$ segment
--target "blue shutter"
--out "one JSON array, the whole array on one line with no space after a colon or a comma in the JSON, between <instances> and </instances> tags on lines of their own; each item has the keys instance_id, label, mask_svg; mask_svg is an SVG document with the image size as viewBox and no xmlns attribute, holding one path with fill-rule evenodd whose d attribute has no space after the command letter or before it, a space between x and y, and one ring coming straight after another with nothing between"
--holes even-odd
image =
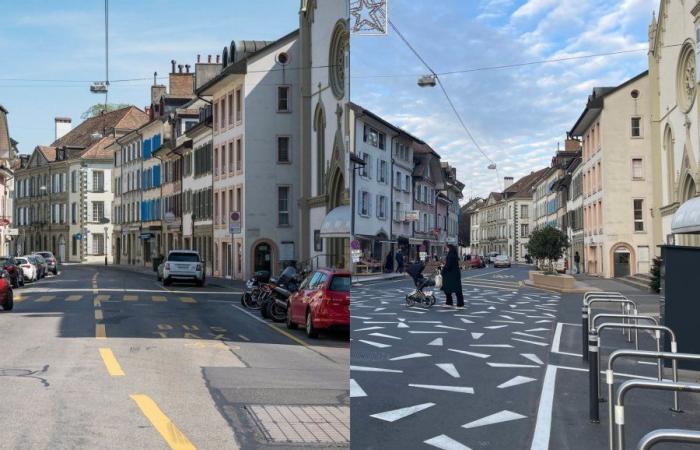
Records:
<instances>
[{"instance_id":1,"label":"blue shutter","mask_svg":"<svg viewBox=\"0 0 700 450\"><path fill-rule=\"evenodd\" d=\"M153 136L152 141L153 139L152 150L155 151L161 146L161 138L160 134Z\"/></svg>"},{"instance_id":2,"label":"blue shutter","mask_svg":"<svg viewBox=\"0 0 700 450\"><path fill-rule=\"evenodd\" d=\"M142 155L143 153L143 159L149 159L151 156L151 141L149 140L144 140L143 143L143 150Z\"/></svg>"},{"instance_id":3,"label":"blue shutter","mask_svg":"<svg viewBox=\"0 0 700 450\"><path fill-rule=\"evenodd\" d=\"M160 165L157 165L153 167L153 187L157 187L160 186Z\"/></svg>"}]
</instances>

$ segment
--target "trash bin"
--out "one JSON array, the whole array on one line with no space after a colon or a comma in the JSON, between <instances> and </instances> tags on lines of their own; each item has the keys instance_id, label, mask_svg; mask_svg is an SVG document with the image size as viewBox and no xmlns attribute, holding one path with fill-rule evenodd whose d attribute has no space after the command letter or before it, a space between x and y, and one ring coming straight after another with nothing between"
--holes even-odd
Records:
<instances>
[{"instance_id":1,"label":"trash bin","mask_svg":"<svg viewBox=\"0 0 700 450\"><path fill-rule=\"evenodd\" d=\"M153 267L153 271L157 272L158 268L159 264L160 265L164 258L162 257L153 257L152 260Z\"/></svg>"}]
</instances>

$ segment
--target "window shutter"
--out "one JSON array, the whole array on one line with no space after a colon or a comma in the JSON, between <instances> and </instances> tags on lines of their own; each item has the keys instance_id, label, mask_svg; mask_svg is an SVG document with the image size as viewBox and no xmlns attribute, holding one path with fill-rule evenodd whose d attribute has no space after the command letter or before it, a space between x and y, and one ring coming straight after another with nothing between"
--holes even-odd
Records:
<instances>
[{"instance_id":1,"label":"window shutter","mask_svg":"<svg viewBox=\"0 0 700 450\"><path fill-rule=\"evenodd\" d=\"M368 201L367 210L368 216L371 216L372 212L372 197L368 192L367 195L367 203Z\"/></svg>"}]
</instances>

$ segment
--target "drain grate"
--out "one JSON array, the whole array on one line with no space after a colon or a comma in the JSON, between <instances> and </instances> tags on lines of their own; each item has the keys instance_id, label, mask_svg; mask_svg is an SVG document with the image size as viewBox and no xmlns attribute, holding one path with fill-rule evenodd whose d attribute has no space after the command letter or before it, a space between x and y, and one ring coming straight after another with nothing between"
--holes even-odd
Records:
<instances>
[{"instance_id":1,"label":"drain grate","mask_svg":"<svg viewBox=\"0 0 700 450\"><path fill-rule=\"evenodd\" d=\"M247 410L267 440L273 443L335 444L348 444L350 439L350 410L348 406L306 405L248 405Z\"/></svg>"}]
</instances>

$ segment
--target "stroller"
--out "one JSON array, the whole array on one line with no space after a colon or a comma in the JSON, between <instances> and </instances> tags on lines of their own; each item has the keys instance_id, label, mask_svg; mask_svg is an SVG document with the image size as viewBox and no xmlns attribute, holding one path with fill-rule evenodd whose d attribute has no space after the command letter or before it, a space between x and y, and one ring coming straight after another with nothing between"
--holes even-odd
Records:
<instances>
[{"instance_id":1,"label":"stroller","mask_svg":"<svg viewBox=\"0 0 700 450\"><path fill-rule=\"evenodd\" d=\"M414 281L415 289L405 297L406 306L412 306L417 303L426 307L430 307L436 303L436 299L431 290L424 290L425 288L432 287L441 288L442 280L442 276L440 275L441 267L437 267L436 272L433 278L425 278L422 273L425 267L423 262L419 261L412 264L408 267L407 272Z\"/></svg>"}]
</instances>

